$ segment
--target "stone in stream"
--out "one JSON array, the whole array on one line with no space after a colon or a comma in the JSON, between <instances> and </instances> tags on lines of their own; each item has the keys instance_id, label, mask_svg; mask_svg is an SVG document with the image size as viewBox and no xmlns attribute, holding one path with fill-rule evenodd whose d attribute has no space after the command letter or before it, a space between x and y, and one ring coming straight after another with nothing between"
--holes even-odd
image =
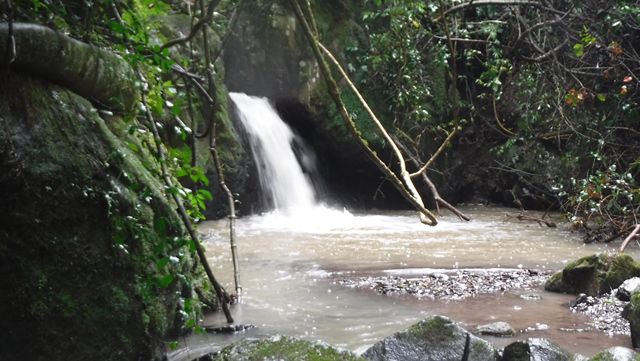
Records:
<instances>
[{"instance_id":1,"label":"stone in stream","mask_svg":"<svg viewBox=\"0 0 640 361\"><path fill-rule=\"evenodd\" d=\"M514 335L515 331L509 323L501 321L500 322L496 322L488 324L482 325L477 326L475 331L479 334L484 335L496 336L501 337L509 337Z\"/></svg>"},{"instance_id":2,"label":"stone in stream","mask_svg":"<svg viewBox=\"0 0 640 361\"><path fill-rule=\"evenodd\" d=\"M569 352L552 343L546 339L540 338L530 338L525 341L517 341L508 345L504 348L502 360L500 361L568 361L576 359Z\"/></svg>"},{"instance_id":3,"label":"stone in stream","mask_svg":"<svg viewBox=\"0 0 640 361\"><path fill-rule=\"evenodd\" d=\"M631 339L633 347L636 348L640 347L640 292L632 294L630 302L625 308L623 312L623 316L629 321L631 334Z\"/></svg>"},{"instance_id":4,"label":"stone in stream","mask_svg":"<svg viewBox=\"0 0 640 361\"><path fill-rule=\"evenodd\" d=\"M521 294L519 297L522 299L531 301L540 300L541 298L540 294L536 293L524 293L526 294Z\"/></svg>"},{"instance_id":5,"label":"stone in stream","mask_svg":"<svg viewBox=\"0 0 640 361\"><path fill-rule=\"evenodd\" d=\"M640 277L634 277L624 281L620 286L617 291L616 296L619 299L623 301L630 301L631 295L639 291L640 291Z\"/></svg>"},{"instance_id":6,"label":"stone in stream","mask_svg":"<svg viewBox=\"0 0 640 361\"><path fill-rule=\"evenodd\" d=\"M474 336L464 329L456 325L448 318L441 316L433 316L411 326L407 330L396 333L375 344L363 354L366 359L372 361L494 361L500 360L498 351L486 341Z\"/></svg>"},{"instance_id":7,"label":"stone in stream","mask_svg":"<svg viewBox=\"0 0 640 361\"><path fill-rule=\"evenodd\" d=\"M638 359L638 354L633 350L626 347L616 346L600 352L593 356L590 360L593 361L633 361Z\"/></svg>"},{"instance_id":8,"label":"stone in stream","mask_svg":"<svg viewBox=\"0 0 640 361\"><path fill-rule=\"evenodd\" d=\"M568 264L563 270L556 273L545 283L545 290L553 292L559 292L573 294L584 293L591 296L594 296L609 292L619 286L626 280L636 276L640 276L640 264L628 255L623 254L615 256L610 256L602 254L594 255L583 257Z\"/></svg>"},{"instance_id":9,"label":"stone in stream","mask_svg":"<svg viewBox=\"0 0 640 361\"><path fill-rule=\"evenodd\" d=\"M270 360L289 361L307 360L328 361L366 361L366 360L349 352L339 351L329 346L304 340L287 337L276 336L269 339L255 340L246 340L235 343L224 348L218 352L205 355L198 358L194 361L227 361L231 360L236 361Z\"/></svg>"}]
</instances>

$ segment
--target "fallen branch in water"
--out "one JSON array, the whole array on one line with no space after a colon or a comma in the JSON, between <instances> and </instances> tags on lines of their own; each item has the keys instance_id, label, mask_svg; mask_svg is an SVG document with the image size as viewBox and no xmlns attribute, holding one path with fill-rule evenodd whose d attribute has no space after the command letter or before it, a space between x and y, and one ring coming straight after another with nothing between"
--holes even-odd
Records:
<instances>
[{"instance_id":1,"label":"fallen branch in water","mask_svg":"<svg viewBox=\"0 0 640 361\"><path fill-rule=\"evenodd\" d=\"M640 231L640 224L636 224L633 231L627 236L621 245L619 252L623 252L628 243L635 237L639 235L638 234Z\"/></svg>"},{"instance_id":2,"label":"fallen branch in water","mask_svg":"<svg viewBox=\"0 0 640 361\"><path fill-rule=\"evenodd\" d=\"M427 186L432 194L432 198L436 206L436 211L439 215L440 210L440 206L452 212L462 220L466 221L470 221L470 218L466 215L441 197L437 189L426 173L426 169L419 172L423 181ZM398 140L396 139L397 143L409 157L409 158L416 167L419 167L420 161L417 155L409 150L407 146ZM437 155L450 141L455 131L452 131L442 144L438 150L430 159L426 164L430 164Z\"/></svg>"}]
</instances>

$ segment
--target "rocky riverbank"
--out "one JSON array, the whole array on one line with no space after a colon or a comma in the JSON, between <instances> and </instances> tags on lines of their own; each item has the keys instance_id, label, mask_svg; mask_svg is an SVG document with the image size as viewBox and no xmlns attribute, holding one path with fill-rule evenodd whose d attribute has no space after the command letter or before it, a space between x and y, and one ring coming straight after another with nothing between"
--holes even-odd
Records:
<instances>
[{"instance_id":1,"label":"rocky riverbank","mask_svg":"<svg viewBox=\"0 0 640 361\"><path fill-rule=\"evenodd\" d=\"M572 304L570 308L574 312L578 312L583 313L589 316L591 320L590 325L595 329L611 335L616 334L630 334L629 322L622 317L623 310L629 301L623 301L614 296L617 293L613 292L598 297L582 295L578 296L576 300Z\"/></svg>"},{"instance_id":2,"label":"rocky riverbank","mask_svg":"<svg viewBox=\"0 0 640 361\"><path fill-rule=\"evenodd\" d=\"M523 293L521 297L534 299L540 297L536 292L550 277L550 273L531 269L461 269L459 270L428 270L421 276L393 275L370 276L350 278L338 278L334 283L347 287L370 290L381 295L408 295L421 299L461 300L483 294L494 294L503 292L529 290L535 292ZM570 311L582 313L590 317L589 328L604 332L610 335L630 333L629 322L622 317L622 311L629 302L621 300L616 297L617 289L612 292L598 296L580 295L570 306Z\"/></svg>"}]
</instances>

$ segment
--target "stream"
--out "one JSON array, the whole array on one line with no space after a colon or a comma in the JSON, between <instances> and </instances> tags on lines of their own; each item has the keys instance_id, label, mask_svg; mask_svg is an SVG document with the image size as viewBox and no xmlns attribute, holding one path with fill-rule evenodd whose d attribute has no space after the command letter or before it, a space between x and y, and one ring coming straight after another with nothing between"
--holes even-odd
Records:
<instances>
[{"instance_id":1,"label":"stream","mask_svg":"<svg viewBox=\"0 0 640 361\"><path fill-rule=\"evenodd\" d=\"M471 331L476 325L499 321L509 322L518 333L512 338L484 337L499 347L525 337L546 337L570 351L590 356L605 348L616 345L631 347L628 335L611 335L591 330L587 316L569 311L568 304L575 296L547 293L540 287L533 290L512 290L496 294L480 295L462 300L420 299L410 296L378 295L372 291L345 287L337 284L338 280L360 276L393 274L414 277L439 269L496 268L520 268L552 271L560 269L568 262L584 255L615 250L613 246L598 244L586 245L560 221L559 228L547 228L532 222L521 222L505 215L518 213L513 209L474 205L459 208L473 218L471 222L462 222L452 215L444 214L435 228L422 225L414 212L396 211L353 213L321 207L283 214L275 212L238 219L236 228L242 290L242 302L231 307L236 323L256 325L253 329L232 335L196 334L181 340L181 350L172 356L172 360L182 360L246 337L289 335L322 342L360 353L376 342L432 314L446 315ZM205 236L207 252L215 273L228 290L233 291L227 220L204 222L199 229ZM223 314L212 314L203 321L206 326L224 326ZM520 294L533 292L541 297L534 300L521 298ZM637 250L629 250L635 258Z\"/></svg>"}]
</instances>

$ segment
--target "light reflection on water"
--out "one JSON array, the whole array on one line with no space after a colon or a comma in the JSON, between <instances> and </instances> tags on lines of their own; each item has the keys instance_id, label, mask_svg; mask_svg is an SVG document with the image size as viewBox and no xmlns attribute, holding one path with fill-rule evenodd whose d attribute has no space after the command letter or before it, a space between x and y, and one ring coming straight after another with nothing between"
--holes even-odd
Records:
<instances>
[{"instance_id":1,"label":"light reflection on water","mask_svg":"<svg viewBox=\"0 0 640 361\"><path fill-rule=\"evenodd\" d=\"M298 336L321 341L360 353L373 343L431 314L445 314L472 330L476 325L496 321L507 321L517 330L530 330L513 338L490 340L502 347L517 338L545 337L553 340L571 351L589 355L612 345L630 346L628 336L608 336L600 332L571 332L562 330L587 328L585 316L571 313L566 304L574 297L535 290L542 296L542 300L525 300L519 297L518 292L474 297L463 301L419 300L411 297L379 296L367 291L344 288L332 283L335 278L363 275L378 275L389 269L430 268L530 268L556 270L572 259L597 252L611 251L613 246L599 245L583 245L579 237L565 228L549 228L510 219L504 215L516 210L494 207L472 206L461 208L474 219L470 222L462 222L451 216L443 216L439 225L433 228L421 224L413 212L381 212L362 215L322 208L313 213L303 212L286 215L270 214L239 219L237 223L237 237L243 293L242 304L233 306L232 311L237 322L255 324L257 328L236 336L194 335L184 340L183 344L195 350L209 344L221 345L243 337L255 337L278 334ZM208 235L207 249L210 261L217 276L229 290L233 290L226 222L222 220L201 224L200 231ZM220 314L207 317L205 324L224 325L224 320Z\"/></svg>"}]
</instances>

